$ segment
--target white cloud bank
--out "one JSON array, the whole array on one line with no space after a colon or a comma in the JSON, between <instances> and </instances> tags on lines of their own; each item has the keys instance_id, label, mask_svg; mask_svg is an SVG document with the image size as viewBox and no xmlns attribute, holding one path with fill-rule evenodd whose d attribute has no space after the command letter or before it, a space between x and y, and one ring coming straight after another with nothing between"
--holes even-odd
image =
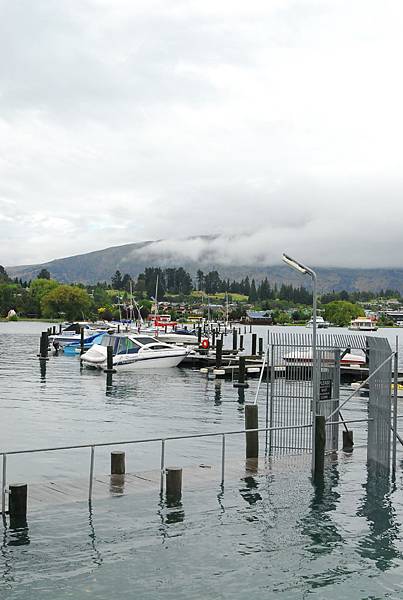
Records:
<instances>
[{"instance_id":1,"label":"white cloud bank","mask_svg":"<svg viewBox=\"0 0 403 600\"><path fill-rule=\"evenodd\" d=\"M257 262L278 263L283 249L317 266L403 266L402 199L403 79L399 76L403 44L403 4L389 0L279 0L187 2L91 0L82 2L21 0L2 4L0 26L0 166L0 264L31 263L121 244L149 239L172 239L157 246L165 252L200 258L213 251L217 263ZM220 236L208 246L202 239L185 242L176 239L207 234Z\"/></svg>"}]
</instances>

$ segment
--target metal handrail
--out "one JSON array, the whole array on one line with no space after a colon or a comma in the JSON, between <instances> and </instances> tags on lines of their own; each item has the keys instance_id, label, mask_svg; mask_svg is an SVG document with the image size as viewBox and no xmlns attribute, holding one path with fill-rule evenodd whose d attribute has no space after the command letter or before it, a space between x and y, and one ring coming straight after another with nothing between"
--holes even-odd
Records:
<instances>
[{"instance_id":1,"label":"metal handrail","mask_svg":"<svg viewBox=\"0 0 403 600\"><path fill-rule=\"evenodd\" d=\"M102 447L143 443L157 442L161 442L161 457L160 461L161 479L161 494L163 491L163 476L165 469L165 445L167 441L174 441L186 439L192 439L214 437L221 436L222 441L221 458L221 485L224 485L225 473L226 436L246 433L290 430L312 428L312 423L300 425L247 429L206 433L190 434L179 436L170 436L163 438L146 438L142 439L107 442L50 447L22 450L0 451L0 456L2 456L2 476L1 499L2 514L5 515L5 505L7 470L7 456L14 455L78 449L90 448L90 464L89 475L88 498L90 502L92 498L93 488L95 453L95 448ZM346 422L350 423L368 421L371 419L354 419ZM343 424L342 420L330 423L331 425Z\"/></svg>"}]
</instances>

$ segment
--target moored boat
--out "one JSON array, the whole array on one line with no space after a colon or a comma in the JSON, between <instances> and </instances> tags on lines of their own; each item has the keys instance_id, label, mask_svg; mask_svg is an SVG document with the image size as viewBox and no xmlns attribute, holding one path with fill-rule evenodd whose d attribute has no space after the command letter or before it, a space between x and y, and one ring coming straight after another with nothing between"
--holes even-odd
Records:
<instances>
[{"instance_id":1,"label":"moored boat","mask_svg":"<svg viewBox=\"0 0 403 600\"><path fill-rule=\"evenodd\" d=\"M86 352L81 357L81 361L84 366L88 368L103 369L107 367L107 350L108 346L112 347L113 357L113 367L119 370L127 370L169 368L178 366L190 351L186 348L172 345L164 343L153 337L142 334L113 334L104 336L100 344L95 344Z\"/></svg>"},{"instance_id":2,"label":"moored boat","mask_svg":"<svg viewBox=\"0 0 403 600\"><path fill-rule=\"evenodd\" d=\"M330 324L329 322L325 321L323 317L321 316L317 316L316 319L316 326L318 329L323 328L328 328ZM310 328L314 327L313 326L313 318L311 318L308 322L306 326Z\"/></svg>"},{"instance_id":3,"label":"moored boat","mask_svg":"<svg viewBox=\"0 0 403 600\"><path fill-rule=\"evenodd\" d=\"M367 317L359 317L352 320L348 330L357 331L376 331L378 328L376 323L371 318Z\"/></svg>"},{"instance_id":4,"label":"moored boat","mask_svg":"<svg viewBox=\"0 0 403 600\"><path fill-rule=\"evenodd\" d=\"M59 334L51 335L49 337L49 341L54 347L65 346L72 343L76 342L80 342L81 338L81 328L83 331L84 340L97 334L103 333L107 330L95 329L87 323L71 323L64 329Z\"/></svg>"}]
</instances>

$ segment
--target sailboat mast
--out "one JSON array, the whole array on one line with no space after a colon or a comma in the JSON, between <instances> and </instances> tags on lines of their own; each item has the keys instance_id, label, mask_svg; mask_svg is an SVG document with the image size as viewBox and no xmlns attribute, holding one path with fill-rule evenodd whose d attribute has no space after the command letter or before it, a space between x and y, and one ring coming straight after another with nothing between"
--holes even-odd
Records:
<instances>
[{"instance_id":1,"label":"sailboat mast","mask_svg":"<svg viewBox=\"0 0 403 600\"><path fill-rule=\"evenodd\" d=\"M155 296L155 319L157 318L158 310L158 288L159 278L159 274L157 273L156 281Z\"/></svg>"}]
</instances>

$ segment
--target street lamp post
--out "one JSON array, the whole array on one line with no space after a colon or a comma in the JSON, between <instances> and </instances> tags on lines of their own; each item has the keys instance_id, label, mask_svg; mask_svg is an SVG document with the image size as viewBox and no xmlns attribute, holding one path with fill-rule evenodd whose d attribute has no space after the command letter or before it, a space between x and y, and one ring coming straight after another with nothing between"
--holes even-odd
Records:
<instances>
[{"instance_id":1,"label":"street lamp post","mask_svg":"<svg viewBox=\"0 0 403 600\"><path fill-rule=\"evenodd\" d=\"M282 259L288 266L305 275L309 275L312 280L313 306L312 325L312 381L313 400L312 405L312 473L314 473L315 463L315 428L319 396L319 373L317 355L317 276L315 271L287 255L283 253Z\"/></svg>"}]
</instances>

